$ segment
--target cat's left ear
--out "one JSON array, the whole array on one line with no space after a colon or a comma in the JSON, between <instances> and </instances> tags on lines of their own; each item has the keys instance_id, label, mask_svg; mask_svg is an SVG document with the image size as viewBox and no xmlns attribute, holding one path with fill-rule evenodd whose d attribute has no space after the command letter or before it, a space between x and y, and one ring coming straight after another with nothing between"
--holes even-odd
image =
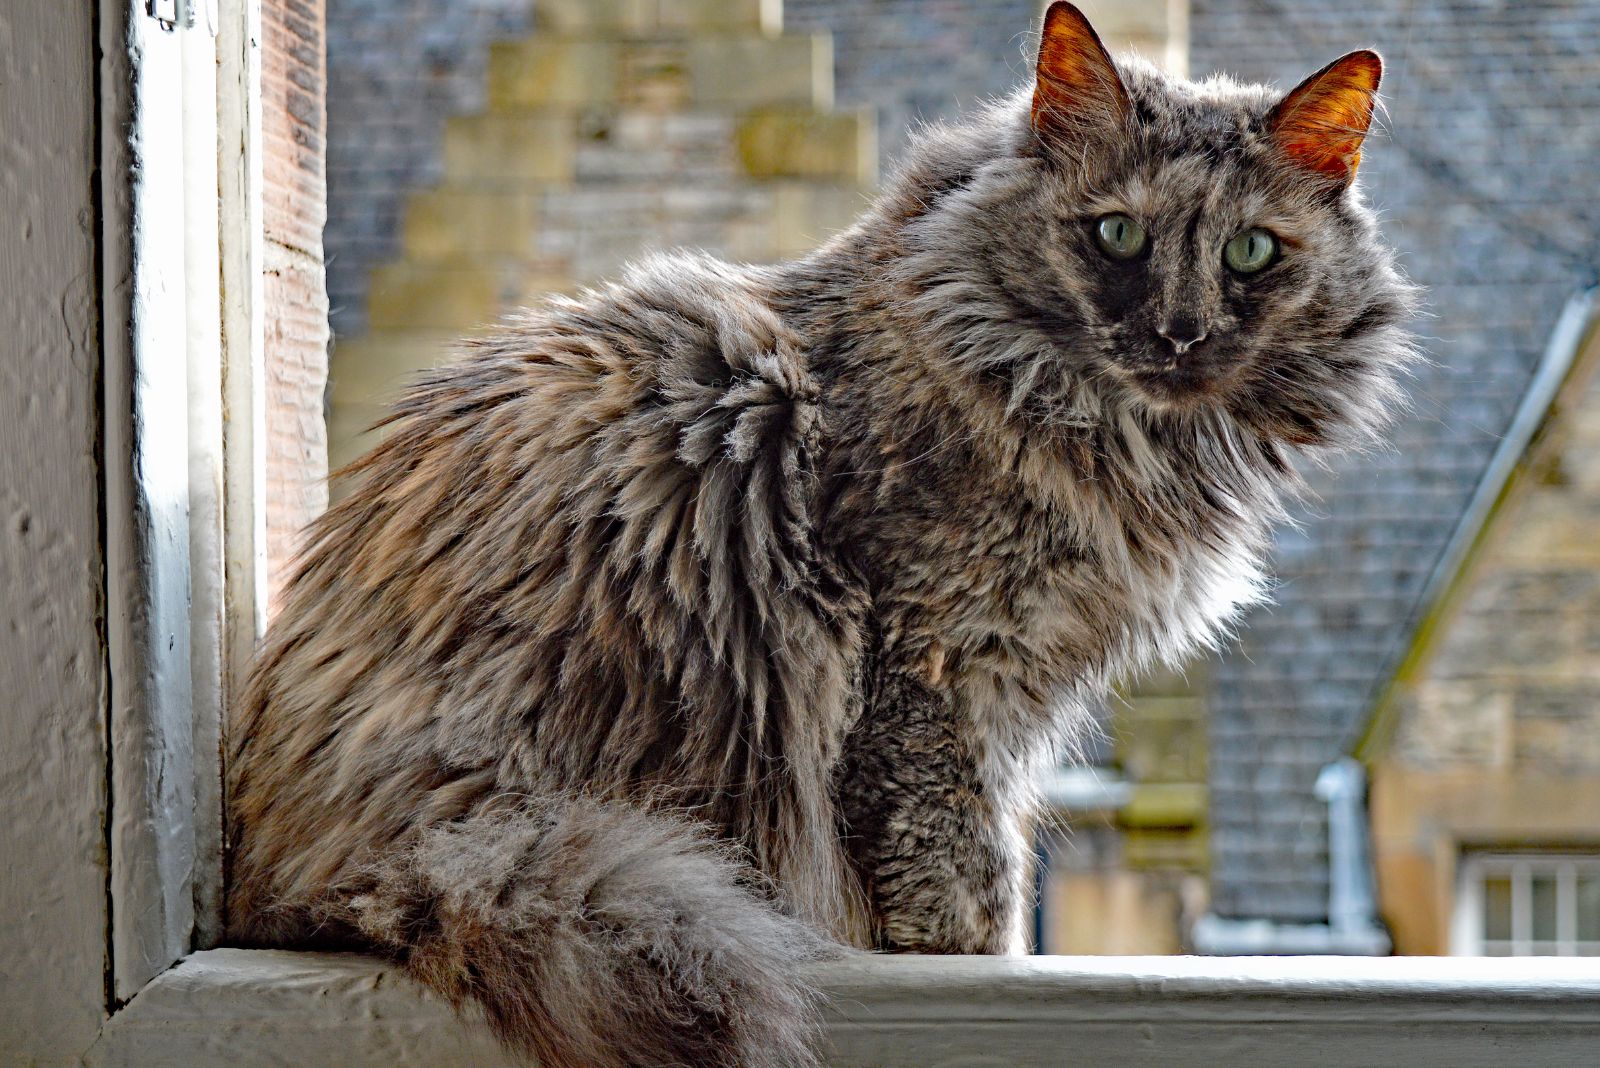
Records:
<instances>
[{"instance_id":1,"label":"cat's left ear","mask_svg":"<svg viewBox=\"0 0 1600 1068\"><path fill-rule=\"evenodd\" d=\"M1357 50L1334 61L1290 91L1267 117L1267 128L1274 142L1289 160L1296 165L1346 185L1354 179L1359 164L1361 147L1371 122L1382 71L1382 57L1370 50Z\"/></svg>"},{"instance_id":2,"label":"cat's left ear","mask_svg":"<svg viewBox=\"0 0 1600 1068\"><path fill-rule=\"evenodd\" d=\"M1033 128L1043 137L1060 139L1074 135L1081 137L1118 127L1129 111L1128 94L1112 60L1085 16L1072 3L1058 0L1046 11L1037 63L1036 84L1032 104Z\"/></svg>"}]
</instances>

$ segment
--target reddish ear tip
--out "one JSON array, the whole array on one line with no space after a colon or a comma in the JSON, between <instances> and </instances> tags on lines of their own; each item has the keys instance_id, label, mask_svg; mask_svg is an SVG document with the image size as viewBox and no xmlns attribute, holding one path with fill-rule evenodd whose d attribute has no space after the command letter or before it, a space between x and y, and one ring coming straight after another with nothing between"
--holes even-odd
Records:
<instances>
[{"instance_id":1,"label":"reddish ear tip","mask_svg":"<svg viewBox=\"0 0 1600 1068\"><path fill-rule=\"evenodd\" d=\"M1115 65L1086 17L1074 4L1058 0L1046 12L1039 48L1032 112L1035 129L1042 134L1069 136L1114 125L1127 112L1127 95Z\"/></svg>"},{"instance_id":2,"label":"reddish ear tip","mask_svg":"<svg viewBox=\"0 0 1600 1068\"><path fill-rule=\"evenodd\" d=\"M1098 43L1098 35L1087 17L1076 5L1065 0L1055 0L1046 11L1043 26L1043 35L1047 39L1059 34L1085 35L1094 38Z\"/></svg>"},{"instance_id":3,"label":"reddish ear tip","mask_svg":"<svg viewBox=\"0 0 1600 1068\"><path fill-rule=\"evenodd\" d=\"M1302 167L1347 182L1354 176L1360 157L1360 147L1372 119L1375 97L1382 73L1382 59L1375 51L1364 49L1344 55L1305 80L1282 99L1269 115L1269 130L1286 157Z\"/></svg>"},{"instance_id":4,"label":"reddish ear tip","mask_svg":"<svg viewBox=\"0 0 1600 1068\"><path fill-rule=\"evenodd\" d=\"M1074 17L1087 25L1088 19L1077 6L1067 0L1055 0L1048 7L1045 17L1047 26L1053 20L1063 17Z\"/></svg>"},{"instance_id":5,"label":"reddish ear tip","mask_svg":"<svg viewBox=\"0 0 1600 1068\"><path fill-rule=\"evenodd\" d=\"M1375 91L1381 82L1383 63L1381 55L1372 49L1362 49L1350 53L1337 62L1339 66L1347 68L1352 75L1368 82L1363 88Z\"/></svg>"}]
</instances>

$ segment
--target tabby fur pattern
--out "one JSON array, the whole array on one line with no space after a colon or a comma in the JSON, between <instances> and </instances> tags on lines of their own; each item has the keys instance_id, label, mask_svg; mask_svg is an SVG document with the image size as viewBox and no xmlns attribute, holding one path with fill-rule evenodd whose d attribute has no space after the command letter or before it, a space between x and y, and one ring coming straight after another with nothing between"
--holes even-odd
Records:
<instances>
[{"instance_id":1,"label":"tabby fur pattern","mask_svg":"<svg viewBox=\"0 0 1600 1068\"><path fill-rule=\"evenodd\" d=\"M1352 182L1377 80L1377 56L1354 52L1288 95L1218 79L1188 84L1132 60L1114 65L1079 12L1060 2L1047 15L1035 87L956 124L924 130L882 195L855 226L800 262L749 268L689 254L650 258L610 285L522 313L413 386L390 419L388 438L351 469L351 492L315 523L232 726L229 768L230 930L242 944L359 946L387 954L455 1003L476 1002L504 1041L550 1068L681 1065L759 1068L815 1064L815 996L800 965L841 948L1007 954L1022 950L1036 780L1114 679L1213 644L1263 589L1261 559L1294 481L1293 453L1372 441L1399 404L1394 377L1413 356L1404 324L1413 301ZM1229 274L1219 250L1244 226L1267 226L1283 240L1282 260L1249 280ZM1112 211L1139 218L1151 236L1146 256L1114 262L1095 246L1094 221ZM1162 337L1176 316L1207 335L1181 353Z\"/></svg>"}]
</instances>

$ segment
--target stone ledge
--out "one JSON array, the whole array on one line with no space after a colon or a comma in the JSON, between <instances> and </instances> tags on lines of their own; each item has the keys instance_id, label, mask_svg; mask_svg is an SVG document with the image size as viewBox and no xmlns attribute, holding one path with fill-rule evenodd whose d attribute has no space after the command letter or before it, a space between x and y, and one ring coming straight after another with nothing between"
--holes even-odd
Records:
<instances>
[{"instance_id":1,"label":"stone ledge","mask_svg":"<svg viewBox=\"0 0 1600 1068\"><path fill-rule=\"evenodd\" d=\"M877 179L876 120L871 109L825 112L789 107L766 107L750 109L742 118L735 132L738 156L745 174L756 179L801 178L871 187Z\"/></svg>"},{"instance_id":2,"label":"stone ledge","mask_svg":"<svg viewBox=\"0 0 1600 1068\"><path fill-rule=\"evenodd\" d=\"M683 33L711 30L746 29L774 36L782 31L782 0L540 0L534 11L536 25L545 32L560 33L603 32L621 34L644 34L675 31Z\"/></svg>"},{"instance_id":3,"label":"stone ledge","mask_svg":"<svg viewBox=\"0 0 1600 1068\"><path fill-rule=\"evenodd\" d=\"M407 199L402 226L403 256L413 262L470 263L479 257L536 258L541 195L538 189L481 188L465 186L444 186L412 192Z\"/></svg>"},{"instance_id":4,"label":"stone ledge","mask_svg":"<svg viewBox=\"0 0 1600 1068\"><path fill-rule=\"evenodd\" d=\"M829 996L830 1064L863 1068L977 1068L1026 1065L1196 1066L1266 1064L1335 1068L1368 1063L1500 1068L1512 1057L1519 1068L1588 1064L1600 1039L1600 959L1063 957L992 958L859 956L819 967L815 973ZM223 949L195 953L151 983L109 1023L86 1059L90 1065L243 1068L284 1064L357 1068L513 1068L476 1021L459 1021L442 1002L379 962L361 956Z\"/></svg>"},{"instance_id":5,"label":"stone ledge","mask_svg":"<svg viewBox=\"0 0 1600 1068\"><path fill-rule=\"evenodd\" d=\"M754 34L699 34L678 38L555 37L535 36L491 45L487 79L489 112L510 113L549 107L594 107L629 103L673 108L781 104L828 109L833 97L832 44L828 34L790 34L771 38Z\"/></svg>"}]
</instances>

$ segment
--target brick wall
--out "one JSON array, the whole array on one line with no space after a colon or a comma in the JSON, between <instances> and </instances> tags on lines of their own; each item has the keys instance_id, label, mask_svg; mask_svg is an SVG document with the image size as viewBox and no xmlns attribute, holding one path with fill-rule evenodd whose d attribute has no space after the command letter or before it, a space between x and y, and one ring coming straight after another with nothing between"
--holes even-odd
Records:
<instances>
[{"instance_id":1,"label":"brick wall","mask_svg":"<svg viewBox=\"0 0 1600 1068\"><path fill-rule=\"evenodd\" d=\"M267 548L269 580L274 594L285 575L301 527L326 506L326 438L323 397L327 371L328 307L323 268L323 228L326 217L323 0L264 0L262 13L264 274L267 453Z\"/></svg>"}]
</instances>

